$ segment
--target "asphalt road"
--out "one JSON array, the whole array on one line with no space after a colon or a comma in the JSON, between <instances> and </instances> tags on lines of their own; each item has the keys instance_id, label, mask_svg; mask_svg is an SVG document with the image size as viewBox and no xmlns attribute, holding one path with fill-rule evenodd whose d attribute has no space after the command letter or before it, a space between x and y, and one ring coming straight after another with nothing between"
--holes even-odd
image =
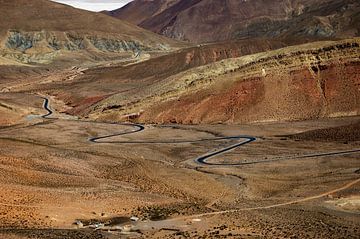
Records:
<instances>
[{"instance_id":1,"label":"asphalt road","mask_svg":"<svg viewBox=\"0 0 360 239\"><path fill-rule=\"evenodd\" d=\"M49 113L46 114L41 116L41 117L46 119L47 118L51 115L53 114L53 112L49 107L49 102L48 98L43 98L44 100L43 104L43 108Z\"/></svg>"},{"instance_id":2,"label":"asphalt road","mask_svg":"<svg viewBox=\"0 0 360 239\"><path fill-rule=\"evenodd\" d=\"M90 138L89 137L89 141L93 143L132 144L172 144L193 143L209 141L237 140L238 142L229 146L216 151L211 152L201 156L195 159L195 162L199 164L214 166L238 166L254 164L265 163L288 160L303 159L313 158L317 157L334 156L351 154L360 152L360 149L315 153L304 155L297 156L276 157L268 159L262 160L244 162L236 163L213 163L208 161L209 159L220 155L235 149L239 147L250 143L257 140L255 137L247 136L240 136L218 137L204 139L194 140L180 140L152 141L119 141L105 140L118 136L127 135L137 133L145 130L145 127L139 124L125 123L101 123L103 124L107 124L123 126L128 126L135 129L129 131L125 131L113 134ZM47 114L42 115L42 119L43 118L48 120L53 113L49 105L49 99L44 98L43 108L47 111ZM89 123L88 121L74 120L80 122L85 122ZM98 123L96 122L90 122L91 123ZM50 118L55 119L57 118Z\"/></svg>"}]
</instances>

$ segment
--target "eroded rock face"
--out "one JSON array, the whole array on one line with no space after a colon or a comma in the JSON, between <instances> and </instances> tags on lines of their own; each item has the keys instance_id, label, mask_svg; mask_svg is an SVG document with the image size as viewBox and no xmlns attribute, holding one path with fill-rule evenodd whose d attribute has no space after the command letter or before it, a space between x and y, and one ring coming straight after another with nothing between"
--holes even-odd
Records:
<instances>
[{"instance_id":1,"label":"eroded rock face","mask_svg":"<svg viewBox=\"0 0 360 239\"><path fill-rule=\"evenodd\" d=\"M137 41L131 40L119 39L114 36L113 38L109 37L108 38L95 35L81 35L69 32L47 32L43 31L39 32L25 32L12 30L8 32L3 48L0 52L1 55L5 57L14 59L24 63L38 63L44 60L50 60L56 57L61 52L88 51L88 50L92 51L97 50L106 53L112 53L131 52L135 53L148 50L162 50L167 47L160 44L157 46L146 46Z\"/></svg>"},{"instance_id":2,"label":"eroded rock face","mask_svg":"<svg viewBox=\"0 0 360 239\"><path fill-rule=\"evenodd\" d=\"M314 77L309 69L305 67L292 72L281 74L272 73L265 77L250 78L246 80L232 84L230 87L213 92L203 90L199 92L181 97L177 100L158 105L146 111L140 120L151 122L155 118L154 122L177 123L209 123L226 122L230 123L249 122L286 121L318 118L327 117L357 115L360 113L359 103L358 85L359 80L350 77L360 71L360 64L353 63L350 65L342 65L338 66L333 64L326 69L322 70L319 76ZM332 78L337 75L341 75L343 77Z\"/></svg>"},{"instance_id":3,"label":"eroded rock face","mask_svg":"<svg viewBox=\"0 0 360 239\"><path fill-rule=\"evenodd\" d=\"M56 61L63 65L63 63L72 64L83 62L94 62L112 60L119 60L131 58L136 53L140 50L174 50L187 45L158 35L135 26L123 21L105 15L100 13L96 13L70 7L66 5L46 0L14 0L10 1L6 0L0 0L1 9L0 20L0 58L3 59L0 64L12 64L13 60L23 63L51 63ZM5 59L9 59L8 63Z\"/></svg>"},{"instance_id":4,"label":"eroded rock face","mask_svg":"<svg viewBox=\"0 0 360 239\"><path fill-rule=\"evenodd\" d=\"M19 51L24 51L30 48L32 48L36 41L40 40L40 35L34 36L25 35L21 33L16 31L13 31L9 33L9 36L6 42L6 47L12 49L21 50Z\"/></svg>"},{"instance_id":5,"label":"eroded rock face","mask_svg":"<svg viewBox=\"0 0 360 239\"><path fill-rule=\"evenodd\" d=\"M315 49L290 52L261 58L238 67L234 68L229 72L218 75L213 79L216 83L189 94L183 94L175 100L157 104L152 106L139 119L146 122L165 122L188 123L245 122L297 120L316 118L356 115L360 114L360 51L359 42L346 42Z\"/></svg>"},{"instance_id":6,"label":"eroded rock face","mask_svg":"<svg viewBox=\"0 0 360 239\"><path fill-rule=\"evenodd\" d=\"M90 113L91 117L104 119L121 120L125 116L137 113L139 122L154 123L210 123L225 122L229 123L278 121L310 119L314 118L356 115L360 114L360 43L358 38L336 42L319 42L291 47L225 60L184 71L148 85L144 90L138 89L136 96L124 93L114 95L98 103ZM117 108L110 107L114 105L120 105L125 107Z\"/></svg>"},{"instance_id":7,"label":"eroded rock face","mask_svg":"<svg viewBox=\"0 0 360 239\"><path fill-rule=\"evenodd\" d=\"M130 40L121 40L114 38L107 38L95 36L82 36L74 34L68 33L35 32L31 32L9 31L8 36L6 40L5 46L9 49L25 52L27 50L31 48L36 47L42 42L45 43L45 46L52 50L64 50L73 51L82 50L88 48L89 44L99 50L104 51L112 52L129 51L138 51L144 49L152 49L149 47L143 46L138 42Z\"/></svg>"},{"instance_id":8,"label":"eroded rock face","mask_svg":"<svg viewBox=\"0 0 360 239\"><path fill-rule=\"evenodd\" d=\"M140 45L138 42L133 41L129 41L113 39L109 39L94 37L90 37L88 38L92 45L98 49L98 50L105 51L115 52L122 51L132 51L136 52L142 50L147 50L151 48Z\"/></svg>"}]
</instances>

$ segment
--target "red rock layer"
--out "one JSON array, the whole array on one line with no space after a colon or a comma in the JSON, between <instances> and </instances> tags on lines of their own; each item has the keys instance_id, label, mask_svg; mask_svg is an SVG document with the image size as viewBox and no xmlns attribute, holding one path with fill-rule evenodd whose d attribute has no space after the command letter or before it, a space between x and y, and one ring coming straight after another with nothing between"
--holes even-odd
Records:
<instances>
[{"instance_id":1,"label":"red rock layer","mask_svg":"<svg viewBox=\"0 0 360 239\"><path fill-rule=\"evenodd\" d=\"M195 93L184 95L175 100L153 105L141 116L140 121L146 122L169 123L182 123L186 124L227 122L229 123L267 121L285 121L337 116L358 115L360 111L360 61L332 61L325 64L311 67L304 65L296 69L286 69L277 68L267 73L267 75L241 79L242 77L236 72L222 77L223 81L210 88L201 90ZM231 83L225 81L230 78L240 79Z\"/></svg>"}]
</instances>

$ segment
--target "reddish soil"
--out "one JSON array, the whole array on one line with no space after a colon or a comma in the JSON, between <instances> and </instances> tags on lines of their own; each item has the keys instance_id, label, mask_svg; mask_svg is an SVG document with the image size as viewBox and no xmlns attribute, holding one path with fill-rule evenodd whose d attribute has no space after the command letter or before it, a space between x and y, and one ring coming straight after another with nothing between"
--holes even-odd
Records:
<instances>
[{"instance_id":1,"label":"reddish soil","mask_svg":"<svg viewBox=\"0 0 360 239\"><path fill-rule=\"evenodd\" d=\"M304 66L297 70L276 69L263 76L241 79L242 72L246 72L246 68L240 71L222 76L218 84L208 89L201 90L191 94L185 94L177 99L155 105L151 107L140 117L140 121L151 122L195 123L240 122L291 120L297 120L324 117L358 114L360 110L359 105L360 93L360 62L330 62L319 66L321 70L315 67L311 68ZM240 79L234 83L226 82L226 79Z\"/></svg>"},{"instance_id":2,"label":"reddish soil","mask_svg":"<svg viewBox=\"0 0 360 239\"><path fill-rule=\"evenodd\" d=\"M95 97L91 97L83 99L75 105L69 105L73 108L67 111L66 112L66 113L74 115L80 114L82 112L86 111L86 109L90 107L96 103L108 97L109 96L93 96Z\"/></svg>"}]
</instances>

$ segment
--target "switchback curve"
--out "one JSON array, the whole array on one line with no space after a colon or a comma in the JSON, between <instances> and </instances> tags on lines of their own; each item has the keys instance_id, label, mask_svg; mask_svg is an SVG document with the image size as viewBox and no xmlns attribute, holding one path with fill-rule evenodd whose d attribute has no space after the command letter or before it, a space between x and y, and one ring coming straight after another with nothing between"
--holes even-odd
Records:
<instances>
[{"instance_id":1,"label":"switchback curve","mask_svg":"<svg viewBox=\"0 0 360 239\"><path fill-rule=\"evenodd\" d=\"M137 133L146 129L143 125L130 123L108 123L100 122L103 124L126 126L133 127L135 130L121 132L113 134L96 137L89 138L88 140L93 143L97 143L99 144L103 143L120 144L174 144L193 143L209 141L236 140L241 141L216 151L205 154L196 158L195 162L199 164L211 166L238 166L256 164L273 162L278 161L292 160L299 159L305 159L319 157L331 156L344 155L356 153L360 153L360 149L346 150L329 152L321 153L316 153L304 155L296 156L276 157L268 159L248 162L232 163L214 163L208 162L209 159L214 157L225 153L235 149L239 147L250 143L256 141L256 137L246 136L240 136L218 137L195 140L181 140L173 141L169 140L163 141L105 141L105 139L109 139L118 136L127 135ZM49 99L44 97L42 98L44 99L43 108L48 112L40 117L46 119L57 119L55 118L49 118L53 113L49 106ZM90 122L88 121L74 120L78 122L97 123L99 122Z\"/></svg>"},{"instance_id":2,"label":"switchback curve","mask_svg":"<svg viewBox=\"0 0 360 239\"><path fill-rule=\"evenodd\" d=\"M241 146L247 144L256 140L256 137L246 136L240 136L218 137L210 138L195 140L184 140L170 141L172 140L164 141L103 141L106 139L112 138L118 136L127 135L137 133L145 130L145 127L139 124L125 123L104 123L107 124L123 126L129 126L134 128L134 130L121 132L113 134L96 137L89 138L88 140L93 143L102 144L100 143L125 144L174 144L193 143L209 141L235 140L241 140L241 142L232 145L224 148L220 150L204 155L195 159L195 163L196 162L200 164L229 166L236 165L242 165L242 163L236 164L230 164L224 163L220 164L207 162L208 159L214 157L232 150ZM58 119L56 118L49 118L53 113L49 105L49 99L44 97L42 98L44 99L43 108L48 112L40 117L46 119ZM89 123L88 121L75 120L78 122L85 122ZM91 123L96 123L98 122L89 122Z\"/></svg>"}]
</instances>

